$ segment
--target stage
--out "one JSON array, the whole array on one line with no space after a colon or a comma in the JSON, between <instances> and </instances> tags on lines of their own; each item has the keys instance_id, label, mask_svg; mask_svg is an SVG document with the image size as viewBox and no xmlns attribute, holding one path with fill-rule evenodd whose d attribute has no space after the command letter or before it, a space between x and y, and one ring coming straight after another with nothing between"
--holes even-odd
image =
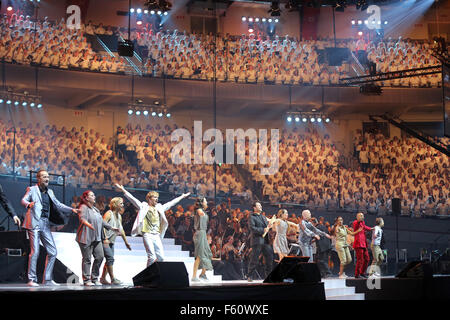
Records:
<instances>
[{"instance_id":1,"label":"stage","mask_svg":"<svg viewBox=\"0 0 450 320\"><path fill-rule=\"evenodd\" d=\"M299 300L325 300L324 283L304 283L300 284L280 283L262 283L262 281L255 281L250 283L246 281L224 281L220 284L197 283L185 288L158 288L126 286L100 286L86 287L80 284L70 285L65 284L55 287L49 287L42 285L38 287L29 287L25 284L0 284L0 301L5 298L12 299L55 300L171 300L191 301L232 300L247 301Z\"/></svg>"}]
</instances>

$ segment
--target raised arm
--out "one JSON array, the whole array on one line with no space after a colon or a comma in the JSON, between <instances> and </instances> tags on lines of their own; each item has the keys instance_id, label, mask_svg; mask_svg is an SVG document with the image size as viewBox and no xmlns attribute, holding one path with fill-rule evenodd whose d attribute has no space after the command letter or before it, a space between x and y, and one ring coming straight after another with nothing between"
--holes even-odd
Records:
<instances>
[{"instance_id":1,"label":"raised arm","mask_svg":"<svg viewBox=\"0 0 450 320\"><path fill-rule=\"evenodd\" d=\"M136 208L140 208L142 203L142 202L137 199L128 192L122 185L116 184L115 185L120 191L124 193L124 195Z\"/></svg>"},{"instance_id":2,"label":"raised arm","mask_svg":"<svg viewBox=\"0 0 450 320\"><path fill-rule=\"evenodd\" d=\"M161 205L163 213L169 209L173 206L175 205L183 199L189 196L190 194L191 193L186 193L168 202L163 205Z\"/></svg>"}]
</instances>

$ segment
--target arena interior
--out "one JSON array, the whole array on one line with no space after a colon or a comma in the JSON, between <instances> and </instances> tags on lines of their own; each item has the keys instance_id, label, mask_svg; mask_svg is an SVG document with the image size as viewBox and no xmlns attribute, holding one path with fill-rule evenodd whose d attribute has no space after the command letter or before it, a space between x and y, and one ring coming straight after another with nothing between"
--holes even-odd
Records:
<instances>
[{"instance_id":1,"label":"arena interior","mask_svg":"<svg viewBox=\"0 0 450 320\"><path fill-rule=\"evenodd\" d=\"M160 204L189 192L189 196L165 212L169 225L163 242L168 261L184 261L190 275L194 257L194 203L199 196L207 199L209 221L207 235L215 268L207 276L220 282L246 282L250 251L249 224L253 202L259 201L268 220L282 209L288 210L288 220L298 226L306 209L331 236L338 216L350 227L358 212L364 214L366 226L373 227L377 218L384 218L382 275L391 280L412 261L420 261L430 267L436 276L450 273L449 152L449 73L450 2L441 0L331 0L227 1L175 0L171 1L105 0L1 0L0 51L2 86L0 93L0 183L21 221L27 209L20 203L28 187L36 184L36 173L43 168L50 174L50 187L61 202L76 209L85 190L92 190L96 196L95 206L103 215L109 208L110 199L122 195L114 185L122 185L142 202L150 190L158 191ZM144 269L147 258L141 240L130 235L138 211L126 198L122 224L133 250L117 249L115 259L119 278L130 284L136 271ZM74 239L79 223L78 215L69 215L65 224L52 227L58 250L58 259L81 279L81 256L70 263L70 247L80 254ZM326 263L331 273L321 278L338 279L339 261L332 236L331 247ZM1 235L23 232L2 209L0 216ZM291 254L297 249L298 230L291 225L286 232ZM356 257L352 249L352 263L345 270L349 280L353 275ZM185 261L169 250L172 245L185 255ZM17 257L19 266L26 265L28 254ZM7 284L14 275L8 271L0 281ZM26 283L26 274L18 274L15 283ZM9 249L1 249L2 262L8 260ZM271 228L268 239L273 243L277 232ZM328 293L327 298L339 298L339 294ZM281 261L274 253L274 267ZM264 280L262 266L259 280ZM180 151L181 142L188 146Z\"/></svg>"}]
</instances>

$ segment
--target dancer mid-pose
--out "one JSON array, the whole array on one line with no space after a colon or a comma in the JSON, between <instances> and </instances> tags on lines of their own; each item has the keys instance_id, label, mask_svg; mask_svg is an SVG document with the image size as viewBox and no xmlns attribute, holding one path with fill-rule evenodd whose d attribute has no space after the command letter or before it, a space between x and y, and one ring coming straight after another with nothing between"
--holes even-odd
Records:
<instances>
[{"instance_id":1,"label":"dancer mid-pose","mask_svg":"<svg viewBox=\"0 0 450 320\"><path fill-rule=\"evenodd\" d=\"M193 270L192 281L199 281L200 279L208 281L206 274L206 270L212 270L213 268L211 261L212 259L212 253L208 242L206 233L208 228L209 216L203 211L207 209L207 200L204 198L198 198L195 204L194 227L195 232L193 238L195 249L194 253L195 259ZM198 269L202 270L198 279L197 274Z\"/></svg>"},{"instance_id":2,"label":"dancer mid-pose","mask_svg":"<svg viewBox=\"0 0 450 320\"><path fill-rule=\"evenodd\" d=\"M285 209L280 209L277 214L277 219L273 223L272 227L276 233L273 245L274 253L278 254L280 262L289 252L289 248L287 238L287 232L289 227L293 227L298 230L299 226L296 224L287 220L288 216L288 211Z\"/></svg>"}]
</instances>

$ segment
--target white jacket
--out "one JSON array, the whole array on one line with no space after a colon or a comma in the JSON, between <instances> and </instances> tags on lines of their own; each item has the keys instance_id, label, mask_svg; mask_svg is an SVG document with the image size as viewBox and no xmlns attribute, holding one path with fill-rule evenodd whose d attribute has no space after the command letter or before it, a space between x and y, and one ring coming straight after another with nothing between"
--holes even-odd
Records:
<instances>
[{"instance_id":1,"label":"white jacket","mask_svg":"<svg viewBox=\"0 0 450 320\"><path fill-rule=\"evenodd\" d=\"M137 216L132 227L131 236L136 237L134 236L142 235L143 222L148 212L149 205L146 201L142 202L137 199L131 195L128 191L124 191L124 195L135 207L139 209ZM184 198L184 196L182 195L170 201L163 205L159 203L155 206L155 208L159 214L160 220L160 236L162 240L168 227L168 222L165 215L165 212Z\"/></svg>"}]
</instances>

